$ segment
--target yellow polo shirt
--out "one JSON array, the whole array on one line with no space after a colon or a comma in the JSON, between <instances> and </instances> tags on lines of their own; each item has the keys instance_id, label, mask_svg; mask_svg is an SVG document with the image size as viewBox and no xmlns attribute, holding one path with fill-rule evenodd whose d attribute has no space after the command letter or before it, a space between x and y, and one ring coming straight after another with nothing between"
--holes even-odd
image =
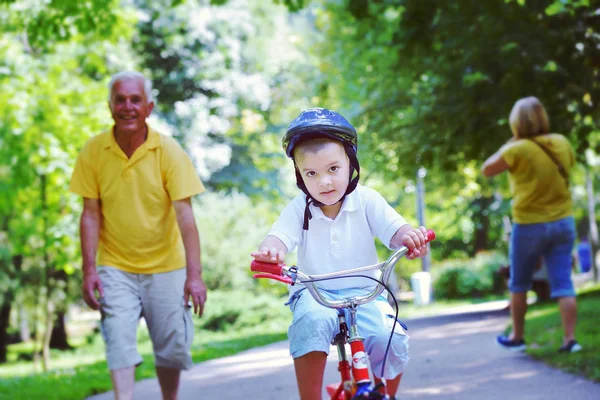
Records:
<instances>
[{"instance_id":1,"label":"yellow polo shirt","mask_svg":"<svg viewBox=\"0 0 600 400\"><path fill-rule=\"evenodd\" d=\"M70 191L85 198L100 199L102 217L98 249L97 264L116 267L127 272L152 274L180 269L186 264L183 244L172 202L190 197L204 191L204 187L198 176L190 159L181 147L173 138L163 135L148 127L148 137L129 159L116 142L112 129L93 137L85 144L78 157L70 183Z\"/></svg>"},{"instance_id":2,"label":"yellow polo shirt","mask_svg":"<svg viewBox=\"0 0 600 400\"><path fill-rule=\"evenodd\" d=\"M513 220L517 223L524 224L552 222L572 215L572 203L570 191L564 179L560 174L556 165L548 155L536 144L527 139L523 139L509 142L501 148L502 157L509 166L509 179L513 196L512 205ZM535 140L547 148L561 164L567 172L573 167L575 160L574 152L567 138L559 134L548 134L535 137Z\"/></svg>"}]
</instances>

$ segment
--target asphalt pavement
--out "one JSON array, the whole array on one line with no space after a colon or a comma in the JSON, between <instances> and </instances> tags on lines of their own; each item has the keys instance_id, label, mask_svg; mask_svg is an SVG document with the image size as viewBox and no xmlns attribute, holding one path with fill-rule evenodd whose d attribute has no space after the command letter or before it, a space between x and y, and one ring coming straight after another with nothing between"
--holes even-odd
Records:
<instances>
[{"instance_id":1,"label":"asphalt pavement","mask_svg":"<svg viewBox=\"0 0 600 400\"><path fill-rule=\"evenodd\" d=\"M495 344L495 336L504 330L509 316L504 303L491 304L472 307L453 314L405 321L409 328L408 332L411 336L410 361L401 383L397 399L408 400L435 400L442 399L479 400L483 399L524 400L600 400L600 384L550 367L529 357L525 354L506 351ZM289 355L287 342L279 342L232 356L200 363L190 370L183 372L179 400L206 399L232 400L237 399L286 400L298 399L297 389L292 360ZM158 383L154 378L136 383L135 400L161 400ZM326 384L338 381L337 354L334 348L329 357L325 377ZM88 398L92 400L107 400L115 398L110 392Z\"/></svg>"}]
</instances>

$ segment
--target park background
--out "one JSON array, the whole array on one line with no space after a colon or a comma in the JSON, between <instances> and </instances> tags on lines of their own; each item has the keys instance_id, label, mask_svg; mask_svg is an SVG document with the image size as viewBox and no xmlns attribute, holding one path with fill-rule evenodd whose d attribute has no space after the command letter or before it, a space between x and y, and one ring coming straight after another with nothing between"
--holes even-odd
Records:
<instances>
[{"instance_id":1,"label":"park background","mask_svg":"<svg viewBox=\"0 0 600 400\"><path fill-rule=\"evenodd\" d=\"M443 2L431 0L47 0L1 0L0 5L0 367L0 398L80 398L111 389L95 312L87 310L80 297L81 276L78 229L82 200L68 192L68 183L78 151L89 137L110 127L107 83L113 73L134 68L153 80L157 104L149 125L176 138L191 156L208 191L193 200L201 238L204 275L210 293L204 317L197 319L193 358L197 362L285 338L290 316L284 305L285 286L251 279L249 253L256 248L285 203L298 194L292 166L279 145L287 124L304 108L320 106L340 111L358 129L362 184L376 188L411 223L418 224L417 193L423 183L426 225L436 231L438 240L431 245L434 304L424 307L402 306L400 316L426 315L442 305L506 298L505 282L495 271L508 261L502 220L511 213L507 176L486 179L479 173L482 162L511 137L507 116L517 98L536 95L548 110L552 131L568 136L578 158L570 178L579 238L588 238L595 250L598 245L596 218L600 141L599 117L600 85L600 2L593 0L504 0ZM394 284L402 294L410 291L410 276L423 268L419 261L399 263ZM138 379L154 375L149 337L142 325L138 339L146 361L137 371ZM600 380L598 346L571 367ZM597 281L597 270L593 267L588 280ZM390 253L378 243L381 259ZM587 308L580 307L580 319L585 322ZM553 346L559 332L546 339ZM591 289L593 302L600 296Z\"/></svg>"}]
</instances>

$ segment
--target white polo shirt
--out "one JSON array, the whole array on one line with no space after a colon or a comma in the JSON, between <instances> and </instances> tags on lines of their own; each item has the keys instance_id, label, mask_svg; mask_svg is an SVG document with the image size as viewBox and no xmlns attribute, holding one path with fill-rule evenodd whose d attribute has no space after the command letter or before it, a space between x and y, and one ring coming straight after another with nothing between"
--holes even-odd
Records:
<instances>
[{"instance_id":1,"label":"white polo shirt","mask_svg":"<svg viewBox=\"0 0 600 400\"><path fill-rule=\"evenodd\" d=\"M293 199L284 209L279 218L273 225L268 234L279 238L290 252L298 247L297 265L299 270L308 275L330 273L374 264L378 262L374 238L378 237L389 249L391 239L398 229L408 222L396 212L379 193L372 189L359 185L356 189L344 199L340 212L333 220L323 214L320 208L310 204L310 210L312 215L307 232L302 230L307 195L302 194ZM368 279L352 278L346 278L319 282L318 287L331 290L358 287L371 287L376 283ZM301 289L304 285L298 284L290 288L291 293ZM363 274L375 277L378 271L371 271Z\"/></svg>"}]
</instances>

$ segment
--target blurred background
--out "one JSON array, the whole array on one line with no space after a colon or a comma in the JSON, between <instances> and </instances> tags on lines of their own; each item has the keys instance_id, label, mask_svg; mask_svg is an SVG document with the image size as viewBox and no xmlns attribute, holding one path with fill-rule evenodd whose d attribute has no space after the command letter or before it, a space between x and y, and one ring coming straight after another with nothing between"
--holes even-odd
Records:
<instances>
[{"instance_id":1,"label":"blurred background","mask_svg":"<svg viewBox=\"0 0 600 400\"><path fill-rule=\"evenodd\" d=\"M253 281L249 269L250 257L285 204L298 193L291 164L279 143L288 123L307 107L321 106L339 111L358 129L362 184L376 188L412 224L423 222L438 233L429 260L399 263L393 285L410 310L412 274L424 269L432 274L433 303L506 298L505 279L496 271L507 263L504 221L511 211L507 175L488 180L480 174L481 163L511 137L508 115L516 99L532 95L539 98L548 111L552 131L567 135L576 151L578 163L571 176L579 241L588 240L595 254L597 243L596 215L600 140L600 0L492 0L484 1L386 0L1 0L0 9L0 393L30 393L22 398L81 398L110 388L96 314L85 307L80 296L80 259L78 229L82 200L68 192L68 184L78 151L89 137L111 127L107 85L111 75L122 70L139 70L153 81L157 107L148 124L176 138L191 156L208 191L195 199L194 205L201 236L204 276L210 290L205 316L196 321L195 362L284 338L291 314L284 306L286 287L277 283ZM151 360L151 347L143 323L138 335L145 357ZM138 379L154 374L151 362L137 369ZM574 252L574 275L581 275L582 266ZM597 280L597 270L590 267L585 279ZM378 243L382 259L390 253Z\"/></svg>"}]
</instances>

